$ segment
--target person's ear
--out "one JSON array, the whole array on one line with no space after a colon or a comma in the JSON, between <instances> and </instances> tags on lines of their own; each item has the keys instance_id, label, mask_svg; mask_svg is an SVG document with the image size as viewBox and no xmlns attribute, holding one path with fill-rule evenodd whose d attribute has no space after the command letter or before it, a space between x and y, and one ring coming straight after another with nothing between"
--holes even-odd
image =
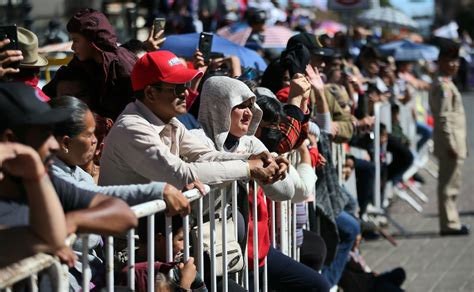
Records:
<instances>
[{"instance_id":1,"label":"person's ear","mask_svg":"<svg viewBox=\"0 0 474 292\"><path fill-rule=\"evenodd\" d=\"M56 138L60 147L60 149L63 153L67 154L69 152L70 142L71 140L69 136L65 135L65 136Z\"/></svg>"},{"instance_id":2,"label":"person's ear","mask_svg":"<svg viewBox=\"0 0 474 292\"><path fill-rule=\"evenodd\" d=\"M153 90L157 90L150 86L149 85L145 87L144 92L144 101L152 102L152 104L155 100L155 97L153 93Z\"/></svg>"},{"instance_id":3,"label":"person's ear","mask_svg":"<svg viewBox=\"0 0 474 292\"><path fill-rule=\"evenodd\" d=\"M103 150L103 148L105 144L103 142L101 143L96 147L95 156L99 156L99 158Z\"/></svg>"},{"instance_id":4,"label":"person's ear","mask_svg":"<svg viewBox=\"0 0 474 292\"><path fill-rule=\"evenodd\" d=\"M11 129L6 129L1 135L1 141L4 142L18 142L18 140L16 136Z\"/></svg>"}]
</instances>

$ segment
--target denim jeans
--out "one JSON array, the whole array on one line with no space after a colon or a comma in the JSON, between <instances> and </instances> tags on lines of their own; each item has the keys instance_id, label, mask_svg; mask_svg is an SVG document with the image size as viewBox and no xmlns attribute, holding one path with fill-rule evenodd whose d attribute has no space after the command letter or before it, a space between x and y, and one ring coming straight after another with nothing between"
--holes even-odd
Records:
<instances>
[{"instance_id":1,"label":"denim jeans","mask_svg":"<svg viewBox=\"0 0 474 292\"><path fill-rule=\"evenodd\" d=\"M357 236L360 232L360 225L358 221L352 216L343 210L337 218L336 217L336 222L339 233L340 241L337 247L337 251L335 257L330 266L323 266L322 274L327 281L329 282L331 287L332 287L338 283L341 277L346 264L349 258L349 253L352 248L354 243Z\"/></svg>"},{"instance_id":2,"label":"denim jeans","mask_svg":"<svg viewBox=\"0 0 474 292\"><path fill-rule=\"evenodd\" d=\"M430 139L432 135L432 131L433 131L431 127L424 123L418 122L416 122L416 132L421 136L419 141L417 143L417 150L419 151L422 146Z\"/></svg>"},{"instance_id":3,"label":"denim jeans","mask_svg":"<svg viewBox=\"0 0 474 292\"><path fill-rule=\"evenodd\" d=\"M328 292L330 288L329 284L323 276L316 271L305 265L296 261L277 250L272 247L271 246L267 256L267 273L269 288L278 291L289 291ZM249 291L253 292L253 272L249 270ZM262 288L263 267L259 269L259 284Z\"/></svg>"}]
</instances>

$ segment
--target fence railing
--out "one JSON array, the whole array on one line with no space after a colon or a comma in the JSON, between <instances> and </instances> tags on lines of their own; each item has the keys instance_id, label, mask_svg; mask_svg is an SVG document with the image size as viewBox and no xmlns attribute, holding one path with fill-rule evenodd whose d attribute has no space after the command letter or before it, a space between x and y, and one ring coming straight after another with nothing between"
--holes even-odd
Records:
<instances>
[{"instance_id":1,"label":"fence railing","mask_svg":"<svg viewBox=\"0 0 474 292\"><path fill-rule=\"evenodd\" d=\"M286 247L286 254L298 261L298 250L296 242L296 213L295 204L287 202L272 202L269 209L271 244L276 247L276 233L280 234L280 247ZM244 268L234 279L245 288L249 289L251 284L254 291L268 291L267 269L265 264L261 280L259 276L258 243L259 232L258 227L258 185L253 181L253 204L251 210L253 217L253 266L251 271L248 265L248 250L245 248L244 263ZM147 271L148 275L154 275L155 252L154 247L155 214L165 211L166 205L161 199L133 206L132 209L138 218L147 217L148 229ZM227 291L229 279L228 271L227 240L228 231L227 220L222 220L221 238L217 238L215 216L209 216L210 222L209 238L210 236L209 251L210 263L216 263L216 242L222 242L222 276L219 277L222 282L223 291ZM231 203L232 216L235 228L233 232L236 239L238 238L237 200L238 184L242 184L249 191L250 187L249 182L240 182L234 181L231 186L224 189L213 189L207 194L210 202L216 202L216 195L220 195L221 209L219 218L228 218L228 204ZM204 253L203 230L203 199L194 189L193 192L184 192L190 201L197 201L198 210L196 215L198 233L197 248L194 248L194 255L198 272L204 279ZM135 230L133 229L128 232L127 246L128 260L127 288L131 291L136 290L135 279ZM109 236L106 240L106 285L107 291L114 291L115 284L114 282L113 237ZM173 262L171 218L166 216L166 237L167 247L166 256L168 262ZM188 216L183 217L184 249L184 262L189 259L189 235L190 229ZM87 257L83 257L82 269L83 277L82 287L84 291L89 291L89 284L91 277L91 273ZM210 291L217 291L217 268L215 264L210 265ZM153 276L148 276L147 283L147 291L154 291L155 281ZM88 254L88 235L82 235L84 254ZM278 231L275 211L279 206L281 224ZM209 203L209 214L215 214L216 212L214 204ZM253 271L253 282L249 283L249 275ZM230 189L230 199L227 192Z\"/></svg>"},{"instance_id":2,"label":"fence railing","mask_svg":"<svg viewBox=\"0 0 474 292\"><path fill-rule=\"evenodd\" d=\"M391 118L391 107L389 102L380 102L374 104L374 115L375 119L374 126L374 156L375 172L374 195L374 205L377 210L383 213L382 198L381 186L382 182L381 172L382 168L381 153L382 149L381 148L380 134L381 124L385 124L387 131L391 132L392 125Z\"/></svg>"},{"instance_id":3,"label":"fence railing","mask_svg":"<svg viewBox=\"0 0 474 292\"><path fill-rule=\"evenodd\" d=\"M58 291L56 292L68 291L69 287L67 268L62 266L58 259L50 255L40 253L21 260L0 270L0 291L4 291L8 292L13 291L13 286L21 281L26 280L23 284L28 288L28 291L39 291L38 282L38 276L40 273L49 275L50 281L45 284L49 284L48 291Z\"/></svg>"}]
</instances>

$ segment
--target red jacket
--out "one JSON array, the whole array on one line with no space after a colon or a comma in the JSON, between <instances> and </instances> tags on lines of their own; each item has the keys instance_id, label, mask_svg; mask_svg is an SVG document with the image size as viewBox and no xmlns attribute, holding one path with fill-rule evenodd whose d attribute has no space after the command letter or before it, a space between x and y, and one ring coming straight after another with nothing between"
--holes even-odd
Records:
<instances>
[{"instance_id":1,"label":"red jacket","mask_svg":"<svg viewBox=\"0 0 474 292\"><path fill-rule=\"evenodd\" d=\"M263 190L260 188L258 188L257 197L257 204L258 226L258 242L259 250L258 248L259 267L262 267L264 264L264 260L268 252L271 245L270 238L270 226L269 215L266 202L265 202ZM253 213L253 185L252 183L249 192L249 226L248 230L249 234L248 239L248 258L249 270L253 270L253 254L254 250L253 241L253 220L254 222Z\"/></svg>"}]
</instances>

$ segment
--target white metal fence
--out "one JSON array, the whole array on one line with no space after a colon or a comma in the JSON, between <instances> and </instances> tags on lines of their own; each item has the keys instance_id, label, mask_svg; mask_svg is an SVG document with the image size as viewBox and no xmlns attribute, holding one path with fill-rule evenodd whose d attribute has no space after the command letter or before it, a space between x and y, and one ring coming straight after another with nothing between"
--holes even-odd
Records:
<instances>
[{"instance_id":1,"label":"white metal fence","mask_svg":"<svg viewBox=\"0 0 474 292\"><path fill-rule=\"evenodd\" d=\"M39 275L49 275L48 281L41 281L47 291L51 291L60 292L68 290L68 280L67 267L61 265L58 259L50 255L40 253L33 256L26 258L6 267L0 269L0 291L4 291L8 292L12 291L15 284L25 285L25 288L29 291L39 291L39 285L38 283Z\"/></svg>"},{"instance_id":2,"label":"white metal fence","mask_svg":"<svg viewBox=\"0 0 474 292\"><path fill-rule=\"evenodd\" d=\"M297 260L296 229L296 214L295 205L288 201L278 203L272 202L269 209L270 230L272 246L276 246L276 233L280 234L279 246L284 248L284 253ZM253 202L251 210L253 217L253 266L250 270L247 261L248 250L245 248L244 263L244 269L234 277L241 286L248 289L252 284L254 291L268 291L268 282L266 264L263 269L263 279L259 277L258 217L257 203L258 187L257 183L253 181ZM156 200L131 207L138 218L147 217L148 229L148 244L147 259L148 275L154 275L155 252L154 247L155 214L165 211L166 205L163 200ZM222 242L222 281L223 291L227 291L229 277L228 273L227 242L228 228L226 220L222 220L222 232L217 232L215 223L216 219L210 216L210 243L209 256L212 264L216 262L216 242ZM197 248L194 247L197 269L200 275L204 278L204 245L202 233L203 223L203 200L197 191L185 193L190 201L198 200L197 221L198 237ZM134 253L135 247L135 230L133 229L128 232L127 252L128 256L128 266L127 289L131 291L135 291L135 257ZM113 237L109 236L106 241L106 273L107 291L113 291L116 285L114 280ZM237 236L238 222L237 215L237 192L239 182L236 181L232 183L229 203L231 207L234 224L235 239ZM216 194L220 195L222 204L219 218L228 218L227 198L228 194L224 189L214 189L207 194L210 202L214 202ZM172 246L171 218L166 216L166 236L167 248L166 255L168 263L173 261ZM184 262L189 259L189 234L189 215L183 218L184 246ZM84 291L88 291L89 283L91 276L91 271L87 261L87 257L83 257L82 269L83 279L82 286ZM211 291L217 291L217 266L210 264L210 277L211 287L207 287ZM154 277L148 277L147 291L154 291L155 286ZM275 210L280 209L281 227L278 232ZM82 235L84 254L88 254L87 245L88 235ZM214 204L209 204L209 215L216 212ZM249 191L249 182L240 182ZM253 282L249 284L249 275L253 271ZM222 235L221 239L216 237L218 233Z\"/></svg>"}]
</instances>

